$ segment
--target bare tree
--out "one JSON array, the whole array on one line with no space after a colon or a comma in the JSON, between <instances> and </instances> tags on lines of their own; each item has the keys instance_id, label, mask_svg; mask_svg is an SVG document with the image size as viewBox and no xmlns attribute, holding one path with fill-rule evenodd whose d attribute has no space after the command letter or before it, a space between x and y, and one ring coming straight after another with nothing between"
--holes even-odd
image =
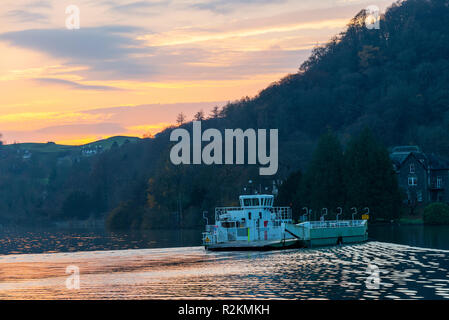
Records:
<instances>
[{"instance_id":1,"label":"bare tree","mask_svg":"<svg viewBox=\"0 0 449 320\"><path fill-rule=\"evenodd\" d=\"M219 107L217 106L215 106L212 110L210 116L210 118L218 118L220 116L220 112L221 112Z\"/></svg>"},{"instance_id":2,"label":"bare tree","mask_svg":"<svg viewBox=\"0 0 449 320\"><path fill-rule=\"evenodd\" d=\"M179 126L185 123L186 119L186 117L182 112L178 114L176 121Z\"/></svg>"},{"instance_id":3,"label":"bare tree","mask_svg":"<svg viewBox=\"0 0 449 320\"><path fill-rule=\"evenodd\" d=\"M205 119L205 116L203 110L201 110L194 115L194 120L197 121L201 121Z\"/></svg>"}]
</instances>

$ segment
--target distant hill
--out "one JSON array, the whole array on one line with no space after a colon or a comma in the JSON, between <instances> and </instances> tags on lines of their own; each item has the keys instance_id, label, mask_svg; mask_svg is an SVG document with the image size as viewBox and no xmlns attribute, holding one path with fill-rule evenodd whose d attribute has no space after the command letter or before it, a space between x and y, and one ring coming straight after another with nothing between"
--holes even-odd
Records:
<instances>
[{"instance_id":1,"label":"distant hill","mask_svg":"<svg viewBox=\"0 0 449 320\"><path fill-rule=\"evenodd\" d=\"M83 145L79 146L82 148L89 147L101 146L106 150L111 148L116 142L119 147L125 143L130 142L137 142L141 140L142 139L138 137L124 136L116 136L100 140Z\"/></svg>"},{"instance_id":2,"label":"distant hill","mask_svg":"<svg viewBox=\"0 0 449 320\"><path fill-rule=\"evenodd\" d=\"M123 145L126 142L136 142L142 139L137 137L121 136L116 136L92 142L87 144L75 146L71 145L63 145L57 144L53 142L41 143L18 143L14 144L4 145L5 148L13 148L21 150L27 150L31 152L48 153L62 152L69 151L78 151L83 149L92 147L101 146L105 150L110 149L115 142L119 146Z\"/></svg>"}]
</instances>

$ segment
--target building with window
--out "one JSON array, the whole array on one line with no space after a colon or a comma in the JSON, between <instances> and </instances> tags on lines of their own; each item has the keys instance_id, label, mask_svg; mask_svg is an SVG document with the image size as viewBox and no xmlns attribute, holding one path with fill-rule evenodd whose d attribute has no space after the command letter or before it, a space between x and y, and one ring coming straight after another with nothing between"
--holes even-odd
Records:
<instances>
[{"instance_id":1,"label":"building with window","mask_svg":"<svg viewBox=\"0 0 449 320\"><path fill-rule=\"evenodd\" d=\"M441 157L434 154L426 154L422 152L418 146L399 146L393 148L390 154L394 169L398 176L398 182L405 195L405 203L411 206L416 206L422 204L426 204L430 202L449 202L449 161Z\"/></svg>"}]
</instances>

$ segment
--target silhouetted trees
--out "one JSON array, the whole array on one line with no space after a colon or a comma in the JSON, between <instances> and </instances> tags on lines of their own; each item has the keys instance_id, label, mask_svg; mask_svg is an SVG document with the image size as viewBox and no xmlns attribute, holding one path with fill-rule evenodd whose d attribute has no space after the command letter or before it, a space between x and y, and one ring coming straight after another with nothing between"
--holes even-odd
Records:
<instances>
[{"instance_id":1,"label":"silhouetted trees","mask_svg":"<svg viewBox=\"0 0 449 320\"><path fill-rule=\"evenodd\" d=\"M92 211L92 200L90 196L86 192L82 191L72 191L67 197L64 201L62 205L62 211L64 218L71 219L79 219L83 220L89 217Z\"/></svg>"},{"instance_id":2,"label":"silhouetted trees","mask_svg":"<svg viewBox=\"0 0 449 320\"><path fill-rule=\"evenodd\" d=\"M324 207L331 208L335 208L344 203L346 194L345 185L343 180L344 168L344 163L342 149L340 143L335 135L330 131L322 135L319 140L311 161L305 174L300 194L303 198L303 204L317 211Z\"/></svg>"},{"instance_id":3,"label":"silhouetted trees","mask_svg":"<svg viewBox=\"0 0 449 320\"><path fill-rule=\"evenodd\" d=\"M387 149L375 139L369 129L365 129L358 135L353 138L349 143L344 156L345 162L345 183L347 191L347 203L351 206L362 208L366 206L370 208L371 215L377 219L395 219L399 217L401 208L401 198L396 175L393 168Z\"/></svg>"},{"instance_id":4,"label":"silhouetted trees","mask_svg":"<svg viewBox=\"0 0 449 320\"><path fill-rule=\"evenodd\" d=\"M194 120L197 121L201 121L205 119L205 116L203 110L201 110L197 112L194 116Z\"/></svg>"},{"instance_id":5,"label":"silhouetted trees","mask_svg":"<svg viewBox=\"0 0 449 320\"><path fill-rule=\"evenodd\" d=\"M185 117L184 113L180 112L182 113L179 113L176 119L176 123L179 125L180 125L184 124L186 120L186 115Z\"/></svg>"},{"instance_id":6,"label":"silhouetted trees","mask_svg":"<svg viewBox=\"0 0 449 320\"><path fill-rule=\"evenodd\" d=\"M318 219L322 208L329 208L330 217L335 216L337 206L344 209L346 219L351 217L349 208L356 207L360 211L368 206L373 219L377 220L398 218L400 214L401 200L398 184L387 149L375 139L369 129L365 129L360 134L352 137L344 153L338 139L331 131L321 136L308 169L302 178L298 172L292 173L281 187L277 200L286 204L285 198L295 204L295 210L299 210L303 206L312 209L313 215L308 219Z\"/></svg>"}]
</instances>

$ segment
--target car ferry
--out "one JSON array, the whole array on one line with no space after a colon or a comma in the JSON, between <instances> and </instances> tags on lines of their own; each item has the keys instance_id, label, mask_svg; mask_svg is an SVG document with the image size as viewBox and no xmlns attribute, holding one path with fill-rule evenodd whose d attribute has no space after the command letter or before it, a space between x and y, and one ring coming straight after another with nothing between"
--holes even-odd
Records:
<instances>
[{"instance_id":1,"label":"car ferry","mask_svg":"<svg viewBox=\"0 0 449 320\"><path fill-rule=\"evenodd\" d=\"M203 244L207 250L268 250L307 247L359 242L367 240L367 220L358 220L324 221L323 216L321 221L310 221L293 224L291 208L287 207L273 207L274 196L266 194L258 195L243 195L239 196L240 207L220 207L215 209L215 225L207 225L202 238Z\"/></svg>"}]
</instances>

